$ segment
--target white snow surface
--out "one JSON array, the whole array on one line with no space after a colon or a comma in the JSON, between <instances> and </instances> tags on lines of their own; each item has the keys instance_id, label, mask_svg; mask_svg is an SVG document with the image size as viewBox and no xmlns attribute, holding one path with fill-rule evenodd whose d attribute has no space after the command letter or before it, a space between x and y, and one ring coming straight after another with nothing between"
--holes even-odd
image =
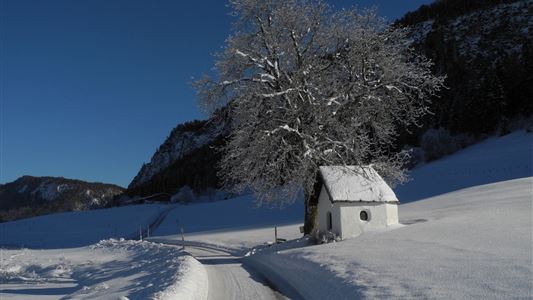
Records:
<instances>
[{"instance_id":1,"label":"white snow surface","mask_svg":"<svg viewBox=\"0 0 533 300\"><path fill-rule=\"evenodd\" d=\"M272 253L270 248L250 257L252 264L265 272L271 272L280 277L306 299L355 299L359 298L386 299L531 299L533 288L532 263L532 199L533 177L513 180L475 187L400 206L400 222L406 226L383 232L367 233L357 238L329 244L298 248Z\"/></svg>"},{"instance_id":2,"label":"white snow surface","mask_svg":"<svg viewBox=\"0 0 533 300\"><path fill-rule=\"evenodd\" d=\"M154 236L175 235L179 233L181 228L187 233L217 230L223 230L227 228L244 227L250 227L252 228L277 226L296 222L302 219L304 212L303 201L297 201L281 209L274 207L257 207L254 202L255 198L251 195L245 195L222 201L200 203L189 205L175 205L175 209L170 212L161 224L153 233Z\"/></svg>"},{"instance_id":3,"label":"white snow surface","mask_svg":"<svg viewBox=\"0 0 533 300\"><path fill-rule=\"evenodd\" d=\"M67 190L71 188L68 184L58 184L53 182L49 182L45 181L40 184L35 190L30 193L33 194L38 194L44 199L48 201L52 201L56 199L62 193ZM20 190L19 193L23 193ZM26 190L25 188L24 191Z\"/></svg>"},{"instance_id":4,"label":"white snow surface","mask_svg":"<svg viewBox=\"0 0 533 300\"><path fill-rule=\"evenodd\" d=\"M364 168L353 166L346 167L340 166L321 166L320 172L332 201L375 202L399 202L392 190L378 173L371 167L364 167Z\"/></svg>"},{"instance_id":5,"label":"white snow surface","mask_svg":"<svg viewBox=\"0 0 533 300\"><path fill-rule=\"evenodd\" d=\"M517 131L501 137L493 137L464 149L454 154L433 162L417 167L410 172L411 181L403 185L397 186L394 190L400 202L404 203L429 197L469 187L513 179L533 176L533 133L528 133L524 131Z\"/></svg>"},{"instance_id":6,"label":"white snow surface","mask_svg":"<svg viewBox=\"0 0 533 300\"><path fill-rule=\"evenodd\" d=\"M145 204L93 210L89 211L71 212L47 215L9 222L0 223L0 246L36 248L65 248L86 246L107 238L139 238L139 226L144 230L150 224L168 207L167 205Z\"/></svg>"},{"instance_id":7,"label":"white snow surface","mask_svg":"<svg viewBox=\"0 0 533 300\"><path fill-rule=\"evenodd\" d=\"M521 130L501 137L492 137L478 144L466 148L454 154L419 167L410 172L411 181L393 189L402 204L474 186L524 177L533 176L533 134ZM257 241L264 242L273 240L273 227L288 224L295 224L288 227L281 227L283 238L297 237L299 233L298 228L303 217L303 204L301 200L281 210L273 208L254 208L253 196L247 195L228 200L201 204L176 206L153 235L178 235L180 226L184 228L186 237L199 241L202 240L236 248L240 251L245 251L247 247L252 247L257 233ZM401 219L403 211L399 211Z\"/></svg>"},{"instance_id":8,"label":"white snow surface","mask_svg":"<svg viewBox=\"0 0 533 300\"><path fill-rule=\"evenodd\" d=\"M207 275L202 265L192 257L174 247L149 242L108 239L88 247L55 250L0 250L2 258L0 265L0 293L2 299L152 299L205 299L207 295Z\"/></svg>"},{"instance_id":9,"label":"white snow surface","mask_svg":"<svg viewBox=\"0 0 533 300\"><path fill-rule=\"evenodd\" d=\"M275 224L258 226L247 223L245 228L230 228L186 234L186 244L220 249L238 255L246 255L246 262L264 275L291 297L309 299L355 299L359 298L382 299L500 299L504 298L529 299L533 296L533 231L533 157L533 134L520 131L502 137L492 138L450 156L413 170L411 182L401 188L400 198L413 201L399 206L400 225L384 230L366 233L356 238L324 245L308 246L308 240L301 238L298 228L301 224L301 215L291 224L278 227L278 237L290 240L285 243L273 246ZM212 203L202 208L204 218L187 210L189 227L199 226L214 216L227 213ZM179 241L180 235L164 237ZM434 196L417 201L426 195Z\"/></svg>"},{"instance_id":10,"label":"white snow surface","mask_svg":"<svg viewBox=\"0 0 533 300\"><path fill-rule=\"evenodd\" d=\"M48 250L1 250L0 287L3 296L23 299L40 298L151 298L163 298L182 293L179 299L205 298L206 285L224 287L230 278L235 289L251 286L241 281L247 272L237 272L243 255L245 264L260 272L285 293L293 298L322 299L387 298L470 299L532 298L533 220L533 134L520 131L501 137L493 138L435 162L429 163L412 171L412 181L394 190L403 203L398 207L401 225L385 230L365 233L359 237L336 243L312 246L299 232L304 207L300 201L281 210L266 208L255 209L251 194L229 200L191 205L141 205L83 212L59 214L0 224L1 244L48 248ZM180 243L179 227L184 227L187 248L215 249L215 256L201 259L210 267L209 275L217 277L214 282L207 283L206 271L190 257L174 248L153 243L106 240L91 247L79 247L107 238L138 234L138 227L156 223L162 219L162 223L153 234L161 241ZM238 276L229 275L219 278L226 259ZM274 245L274 226L278 226L278 238L288 239L285 243ZM206 296L236 295L227 290Z\"/></svg>"}]
</instances>

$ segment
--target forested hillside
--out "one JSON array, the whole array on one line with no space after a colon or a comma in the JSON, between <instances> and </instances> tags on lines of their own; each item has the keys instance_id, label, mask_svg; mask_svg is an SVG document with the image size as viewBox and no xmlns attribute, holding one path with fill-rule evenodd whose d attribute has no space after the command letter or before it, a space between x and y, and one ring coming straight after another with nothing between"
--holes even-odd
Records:
<instances>
[{"instance_id":1,"label":"forested hillside","mask_svg":"<svg viewBox=\"0 0 533 300\"><path fill-rule=\"evenodd\" d=\"M157 150L149 163L143 165L139 172L128 187L126 194L130 196L147 196L160 193L174 194L183 186L188 186L198 192L218 187L219 182L216 172L216 166L221 156L217 148L222 145L229 131L229 125L227 121L227 109L220 109L210 119L203 121L194 121L181 124L174 128L163 144Z\"/></svg>"},{"instance_id":2,"label":"forested hillside","mask_svg":"<svg viewBox=\"0 0 533 300\"><path fill-rule=\"evenodd\" d=\"M109 206L113 204L112 200L116 195L120 195L124 189L118 186L110 184L87 182L59 177L43 177L23 176L12 182L0 185L0 222L64 211L78 211Z\"/></svg>"},{"instance_id":3,"label":"forested hillside","mask_svg":"<svg viewBox=\"0 0 533 300\"><path fill-rule=\"evenodd\" d=\"M454 133L467 133L475 135L491 133L498 128L504 130L512 119L530 116L533 112L533 103L531 99L533 84L532 60L533 56L531 33L533 25L533 1L528 0L514 1L470 1L442 0L428 6L423 6L418 10L397 21L396 25L409 26L413 29L412 35L414 47L435 63L434 69L437 74L442 74L448 76L445 83L448 88L442 91L438 98L434 99L431 107L434 114L426 119L426 127L443 127Z\"/></svg>"}]
</instances>

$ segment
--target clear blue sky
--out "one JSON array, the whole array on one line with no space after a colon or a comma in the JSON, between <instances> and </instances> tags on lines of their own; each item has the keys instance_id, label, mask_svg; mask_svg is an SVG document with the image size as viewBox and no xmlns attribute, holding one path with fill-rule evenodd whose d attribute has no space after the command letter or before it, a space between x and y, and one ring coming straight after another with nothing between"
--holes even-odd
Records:
<instances>
[{"instance_id":1,"label":"clear blue sky","mask_svg":"<svg viewBox=\"0 0 533 300\"><path fill-rule=\"evenodd\" d=\"M211 70L213 63L211 54L219 50L230 31L231 18L224 0L198 1L77 0L0 0L1 27L0 77L0 183L12 181L21 175L55 176L113 183L126 187L144 162L148 162L156 149L178 123L203 117L195 104L195 92L189 85L192 76L198 76ZM353 1L329 0L336 8L377 5L380 14L393 20L431 0L371 0Z\"/></svg>"}]
</instances>

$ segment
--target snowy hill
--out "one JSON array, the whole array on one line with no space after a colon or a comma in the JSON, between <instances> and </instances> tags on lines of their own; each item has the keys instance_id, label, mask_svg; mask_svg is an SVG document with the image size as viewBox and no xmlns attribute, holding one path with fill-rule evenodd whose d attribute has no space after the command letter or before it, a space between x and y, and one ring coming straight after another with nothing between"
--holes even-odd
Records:
<instances>
[{"instance_id":1,"label":"snowy hill","mask_svg":"<svg viewBox=\"0 0 533 300\"><path fill-rule=\"evenodd\" d=\"M145 232L148 226L156 221L160 215L170 208L166 205L144 204L86 211L59 213L8 222L0 223L0 247L53 248L66 248L86 246L103 239L114 238L139 238L139 228Z\"/></svg>"},{"instance_id":2,"label":"snowy hill","mask_svg":"<svg viewBox=\"0 0 533 300\"><path fill-rule=\"evenodd\" d=\"M5 221L51 213L55 212L87 210L88 209L105 207L109 205L114 196L122 193L124 189L118 186L110 184L87 182L59 177L43 177L23 176L12 182L4 184L0 184L0 221Z\"/></svg>"},{"instance_id":3,"label":"snowy hill","mask_svg":"<svg viewBox=\"0 0 533 300\"><path fill-rule=\"evenodd\" d=\"M308 299L352 299L356 298L407 299L419 298L430 299L472 299L531 298L533 289L532 282L531 254L533 250L532 229L533 177L533 134L520 131L501 137L490 139L450 156L417 168L412 172L413 180L405 186L397 188L400 200L408 199L399 207L400 225L385 231L370 232L338 243L310 246L297 230L303 219L295 213L293 224L278 227L278 236L292 241L270 248L274 237L273 226L282 224L273 222L270 226L245 223L245 227L203 231L200 226L214 215L225 215L218 203L206 204L201 213L195 214L192 207L184 209L180 217L179 208L165 221L170 223L184 217L191 229L185 237L187 244L205 246L247 256L246 261L292 297ZM156 237L156 241L180 242L180 235ZM225 218L239 222L235 214ZM234 208L236 213L246 211ZM166 234L172 231L161 231Z\"/></svg>"},{"instance_id":4,"label":"snowy hill","mask_svg":"<svg viewBox=\"0 0 533 300\"><path fill-rule=\"evenodd\" d=\"M201 264L186 253L180 251L175 247L137 241L141 229L144 236L148 235L148 227L157 225L171 207L167 205L150 205L146 204L110 208L79 212L60 213L9 222L0 223L0 298L17 299L57 299L61 298L90 299L162 299L205 299L207 276ZM134 240L123 240L129 238Z\"/></svg>"},{"instance_id":5,"label":"snowy hill","mask_svg":"<svg viewBox=\"0 0 533 300\"><path fill-rule=\"evenodd\" d=\"M182 293L182 297L204 299L208 278L202 265L174 247L146 242L124 241L113 239L87 246L102 239L129 237L137 238L139 230L152 226L153 241L175 244L181 243L180 226L185 229L186 244L206 249L203 253L222 251L226 256L211 259L197 258L209 265L210 275L224 273L224 267L238 268L239 257L245 255L246 268L257 270L286 294L295 298L316 299L390 298L471 299L531 298L531 281L533 179L533 134L520 131L502 137L492 138L452 155L413 170L411 183L396 189L400 199L400 226L380 231L371 232L337 243L309 246L299 231L303 216L302 203L296 203L281 210L267 208L253 209L253 197L246 195L225 201L187 205L135 205L83 212L74 212L44 216L0 224L1 246L24 246L47 250L4 249L0 270L0 287L5 294L18 299L74 297L84 299L99 297L114 299L122 296L163 299ZM290 240L275 247L270 246L274 238L273 226L278 226L278 237Z\"/></svg>"},{"instance_id":6,"label":"snowy hill","mask_svg":"<svg viewBox=\"0 0 533 300\"><path fill-rule=\"evenodd\" d=\"M395 188L395 192L402 203L409 202L469 187L513 179L533 176L533 134L521 130L501 137L493 137L436 161L418 167L410 171L411 181Z\"/></svg>"},{"instance_id":7,"label":"snowy hill","mask_svg":"<svg viewBox=\"0 0 533 300\"><path fill-rule=\"evenodd\" d=\"M521 130L501 137L493 137L436 161L417 167L409 173L411 180L403 185L397 186L394 190L401 203L408 203L425 198L444 194L473 186L533 176L533 134ZM256 227L266 227L269 237L272 233L272 226L281 225L292 222L297 223L302 222L303 206L302 202L297 202L280 210L266 208L254 209L253 197L243 196L225 201L192 205L177 206L167 217L156 231L155 235L176 234L180 227L184 228L186 233L202 232L202 238L207 236L212 237L208 231L212 230L221 231L235 230L239 227L245 232ZM221 240L214 239L217 243L224 243L225 237ZM243 243L247 246L251 243Z\"/></svg>"},{"instance_id":8,"label":"snowy hill","mask_svg":"<svg viewBox=\"0 0 533 300\"><path fill-rule=\"evenodd\" d=\"M223 201L219 201L208 203L200 203L192 205L179 205L169 213L165 219L153 234L155 236L178 234L179 228L183 227L186 233L204 231L221 230L238 227L259 227L263 226L268 227L277 226L298 221L303 217L304 211L303 201L298 201L282 209L271 207L255 207L253 194L242 196Z\"/></svg>"},{"instance_id":9,"label":"snowy hill","mask_svg":"<svg viewBox=\"0 0 533 300\"><path fill-rule=\"evenodd\" d=\"M400 206L400 220L405 226L383 232L366 233L356 238L337 243L306 247L294 242L285 246L292 249L281 250L276 254L269 248L253 250L256 254L249 257L250 263L265 273L270 273L273 278L279 278L305 299L354 299L358 298L389 299L531 299L533 289L531 257L532 250L532 199L533 177L529 177L470 188ZM267 237L256 231L255 239L259 241ZM238 239L238 231L226 236ZM253 235L249 232L242 237L250 239ZM224 240L224 235L210 238Z\"/></svg>"},{"instance_id":10,"label":"snowy hill","mask_svg":"<svg viewBox=\"0 0 533 300\"><path fill-rule=\"evenodd\" d=\"M397 186L394 190L401 203L405 203L447 193L474 186L526 177L533 175L533 133L518 131L501 137L493 137L436 161L422 165L409 172L411 180L403 185ZM280 210L267 208L254 209L253 196L247 195L220 202L206 203L178 206L170 212L155 233L157 235L177 234L178 227L183 227L187 233L214 230L226 230L233 227L249 227L281 225L292 222L301 222L303 214L303 201L298 201Z\"/></svg>"}]
</instances>

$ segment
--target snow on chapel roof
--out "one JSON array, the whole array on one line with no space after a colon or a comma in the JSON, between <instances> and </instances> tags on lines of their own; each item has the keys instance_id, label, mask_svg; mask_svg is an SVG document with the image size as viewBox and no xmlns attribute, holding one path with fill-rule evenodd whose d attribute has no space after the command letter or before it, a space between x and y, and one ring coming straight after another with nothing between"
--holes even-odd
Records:
<instances>
[{"instance_id":1,"label":"snow on chapel roof","mask_svg":"<svg viewBox=\"0 0 533 300\"><path fill-rule=\"evenodd\" d=\"M322 166L320 169L320 174L331 202L400 202L392 190L383 179L372 167L345 166Z\"/></svg>"}]
</instances>

